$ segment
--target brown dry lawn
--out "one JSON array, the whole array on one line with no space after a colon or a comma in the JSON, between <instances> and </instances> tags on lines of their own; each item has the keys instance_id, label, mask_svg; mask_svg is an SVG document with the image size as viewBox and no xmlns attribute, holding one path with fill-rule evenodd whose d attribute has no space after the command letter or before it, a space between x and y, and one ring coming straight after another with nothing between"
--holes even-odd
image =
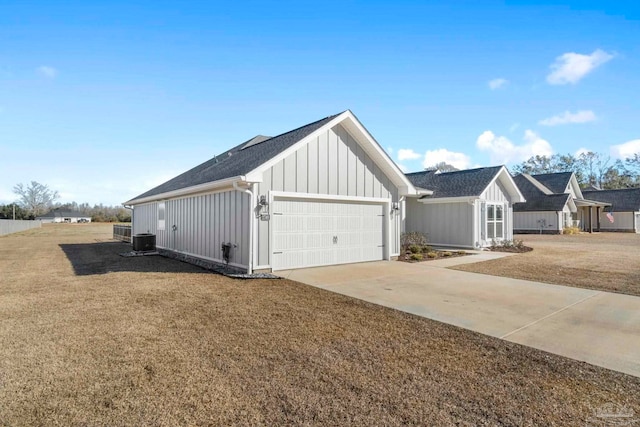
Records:
<instances>
[{"instance_id":1,"label":"brown dry lawn","mask_svg":"<svg viewBox=\"0 0 640 427\"><path fill-rule=\"evenodd\" d=\"M453 267L460 270L520 279L621 293L640 296L640 234L603 232L594 234L584 233L576 235L520 235L515 238L524 241L525 245L534 248L533 251L501 259Z\"/></svg>"},{"instance_id":2,"label":"brown dry lawn","mask_svg":"<svg viewBox=\"0 0 640 427\"><path fill-rule=\"evenodd\" d=\"M109 241L110 225L67 225L50 226L0 238L0 425L118 426L123 425L441 425L584 425L603 404L617 404L640 415L640 378L632 377L286 280L235 281L174 260L157 257L122 258L116 255L131 248L127 245Z\"/></svg>"}]
</instances>

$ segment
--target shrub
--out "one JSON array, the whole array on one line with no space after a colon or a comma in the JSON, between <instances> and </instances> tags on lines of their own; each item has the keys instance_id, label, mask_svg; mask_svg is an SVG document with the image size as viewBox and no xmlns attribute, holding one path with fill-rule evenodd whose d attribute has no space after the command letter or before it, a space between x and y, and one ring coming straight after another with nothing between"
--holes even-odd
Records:
<instances>
[{"instance_id":1,"label":"shrub","mask_svg":"<svg viewBox=\"0 0 640 427\"><path fill-rule=\"evenodd\" d=\"M401 238L401 243L402 249L406 252L411 245L415 245L422 246L427 245L427 237L422 233L413 231L415 232L408 232L402 233Z\"/></svg>"},{"instance_id":2,"label":"shrub","mask_svg":"<svg viewBox=\"0 0 640 427\"><path fill-rule=\"evenodd\" d=\"M433 252L433 248L432 247L428 245L425 245L421 247L423 253Z\"/></svg>"},{"instance_id":3,"label":"shrub","mask_svg":"<svg viewBox=\"0 0 640 427\"><path fill-rule=\"evenodd\" d=\"M410 257L411 260L419 261L423 259L423 255L419 253L412 253Z\"/></svg>"},{"instance_id":4,"label":"shrub","mask_svg":"<svg viewBox=\"0 0 640 427\"><path fill-rule=\"evenodd\" d=\"M434 251L431 251L427 253L427 257L431 259L436 258L438 257L438 253Z\"/></svg>"},{"instance_id":5,"label":"shrub","mask_svg":"<svg viewBox=\"0 0 640 427\"><path fill-rule=\"evenodd\" d=\"M462 250L460 250L455 253L458 255L466 255L466 251Z\"/></svg>"},{"instance_id":6,"label":"shrub","mask_svg":"<svg viewBox=\"0 0 640 427\"><path fill-rule=\"evenodd\" d=\"M441 252L442 256L445 257L449 257L453 255L453 253L449 251L445 251Z\"/></svg>"},{"instance_id":7,"label":"shrub","mask_svg":"<svg viewBox=\"0 0 640 427\"><path fill-rule=\"evenodd\" d=\"M571 227L564 227L563 230L563 234L574 235L574 234L578 234L580 233L580 229L577 227L573 227L573 226Z\"/></svg>"},{"instance_id":8,"label":"shrub","mask_svg":"<svg viewBox=\"0 0 640 427\"><path fill-rule=\"evenodd\" d=\"M414 254L418 254L422 252L422 247L418 245L414 244L413 244L408 247L409 251Z\"/></svg>"}]
</instances>

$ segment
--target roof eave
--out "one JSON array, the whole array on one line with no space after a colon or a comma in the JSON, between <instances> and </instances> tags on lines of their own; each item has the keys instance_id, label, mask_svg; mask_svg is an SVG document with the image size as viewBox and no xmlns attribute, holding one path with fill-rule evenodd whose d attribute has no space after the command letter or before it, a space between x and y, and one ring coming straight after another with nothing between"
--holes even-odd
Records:
<instances>
[{"instance_id":1,"label":"roof eave","mask_svg":"<svg viewBox=\"0 0 640 427\"><path fill-rule=\"evenodd\" d=\"M234 183L246 183L261 182L248 180L246 176L238 176L196 185L145 197L131 199L123 203L125 206L142 204L160 200L164 200L183 196L211 191L226 187L232 187Z\"/></svg>"}]
</instances>

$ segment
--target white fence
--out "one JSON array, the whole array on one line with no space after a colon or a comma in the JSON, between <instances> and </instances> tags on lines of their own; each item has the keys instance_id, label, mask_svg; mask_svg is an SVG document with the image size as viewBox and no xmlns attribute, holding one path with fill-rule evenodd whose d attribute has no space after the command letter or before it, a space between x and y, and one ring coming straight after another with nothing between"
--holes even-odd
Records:
<instances>
[{"instance_id":1,"label":"white fence","mask_svg":"<svg viewBox=\"0 0 640 427\"><path fill-rule=\"evenodd\" d=\"M41 221L31 220L8 220L0 219L0 236L18 232L34 228L40 228L42 223Z\"/></svg>"}]
</instances>

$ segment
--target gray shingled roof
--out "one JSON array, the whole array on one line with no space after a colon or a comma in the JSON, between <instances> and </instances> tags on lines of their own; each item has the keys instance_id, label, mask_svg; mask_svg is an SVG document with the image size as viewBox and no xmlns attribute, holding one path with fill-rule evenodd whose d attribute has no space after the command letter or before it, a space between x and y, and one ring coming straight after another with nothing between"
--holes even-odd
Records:
<instances>
[{"instance_id":1,"label":"gray shingled roof","mask_svg":"<svg viewBox=\"0 0 640 427\"><path fill-rule=\"evenodd\" d=\"M78 211L59 209L54 209L44 214L37 217L40 218L80 218L84 217L88 218L90 215L83 214Z\"/></svg>"},{"instance_id":2,"label":"gray shingled roof","mask_svg":"<svg viewBox=\"0 0 640 427\"><path fill-rule=\"evenodd\" d=\"M329 122L339 114L336 114L293 130L271 138L260 136L252 138L168 181L138 196L134 200L194 186L247 174Z\"/></svg>"},{"instance_id":3,"label":"gray shingled roof","mask_svg":"<svg viewBox=\"0 0 640 427\"><path fill-rule=\"evenodd\" d=\"M590 200L611 203L611 211L640 211L640 188L629 188L631 189L601 190L590 191L584 190L583 193L584 197ZM609 211L609 207L605 210Z\"/></svg>"},{"instance_id":4,"label":"gray shingled roof","mask_svg":"<svg viewBox=\"0 0 640 427\"><path fill-rule=\"evenodd\" d=\"M535 179L548 188L554 193L559 194L565 193L567 187L571 179L573 172L560 172L558 173L554 173L531 175Z\"/></svg>"},{"instance_id":5,"label":"gray shingled roof","mask_svg":"<svg viewBox=\"0 0 640 427\"><path fill-rule=\"evenodd\" d=\"M494 167L489 167L442 173L435 173L435 171L424 171L405 174L411 183L415 186L433 191L433 195L427 197L432 198L480 196L503 166L496 166Z\"/></svg>"},{"instance_id":6,"label":"gray shingled roof","mask_svg":"<svg viewBox=\"0 0 640 427\"><path fill-rule=\"evenodd\" d=\"M545 194L527 179L527 178L520 174L513 178L516 184L527 202L514 204L513 208L514 212L541 211L562 211L570 196L570 194L564 192L565 187L562 190L561 194L555 194L549 195Z\"/></svg>"}]
</instances>

